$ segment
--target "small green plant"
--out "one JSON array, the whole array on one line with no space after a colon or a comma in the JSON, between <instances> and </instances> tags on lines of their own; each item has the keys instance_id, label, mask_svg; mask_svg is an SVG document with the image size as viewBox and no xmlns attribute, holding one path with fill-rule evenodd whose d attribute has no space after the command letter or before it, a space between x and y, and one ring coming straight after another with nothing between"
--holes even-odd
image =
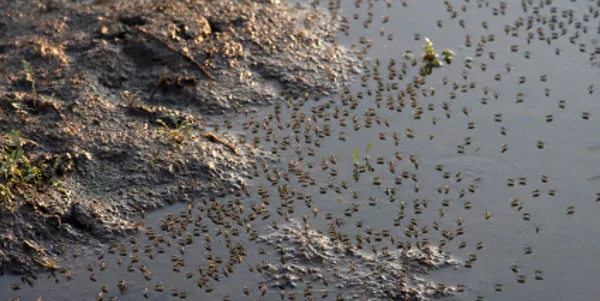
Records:
<instances>
[{"instance_id":1,"label":"small green plant","mask_svg":"<svg viewBox=\"0 0 600 301\"><path fill-rule=\"evenodd\" d=\"M359 150L357 149L356 148L353 152L353 158L355 165L359 165Z\"/></svg>"},{"instance_id":2,"label":"small green plant","mask_svg":"<svg viewBox=\"0 0 600 301\"><path fill-rule=\"evenodd\" d=\"M19 180L23 180L23 174L18 164L23 158L23 149L13 150L8 152L3 156L2 165L0 165L0 171L8 183L13 182Z\"/></svg>"},{"instance_id":3,"label":"small green plant","mask_svg":"<svg viewBox=\"0 0 600 301\"><path fill-rule=\"evenodd\" d=\"M438 67L442 65L442 64L438 57L438 54L436 53L432 43L429 38L425 37L426 44L422 46L423 52L423 60L425 64L431 67Z\"/></svg>"},{"instance_id":4,"label":"small green plant","mask_svg":"<svg viewBox=\"0 0 600 301\"><path fill-rule=\"evenodd\" d=\"M23 190L28 188L32 185L39 186L42 180L42 171L37 167L32 165L22 149L22 144L19 137L21 133L17 130L12 130L9 134L9 141L4 149L2 147L0 154L0 201L11 203L15 197L10 188L15 188L20 195Z\"/></svg>"},{"instance_id":5,"label":"small green plant","mask_svg":"<svg viewBox=\"0 0 600 301\"><path fill-rule=\"evenodd\" d=\"M374 143L369 143L366 148L365 151L364 164L360 164L359 157L360 153L358 149L353 150L353 159L354 163L353 176L355 182L359 182L360 174L368 171L369 172L373 172L374 168L370 165L369 158L369 153L371 149L374 145Z\"/></svg>"},{"instance_id":6,"label":"small green plant","mask_svg":"<svg viewBox=\"0 0 600 301\"><path fill-rule=\"evenodd\" d=\"M26 80L31 83L32 95L33 100L33 104L37 109L37 95L35 79L33 70L31 66L26 60L22 60L23 69L26 77Z\"/></svg>"},{"instance_id":7,"label":"small green plant","mask_svg":"<svg viewBox=\"0 0 600 301\"><path fill-rule=\"evenodd\" d=\"M353 160L356 166L360 164L359 159L359 154L360 154L358 149L355 149L353 152ZM365 159L367 159L368 161L370 149L372 148L374 144L373 143L369 143L366 148L365 151Z\"/></svg>"},{"instance_id":8,"label":"small green plant","mask_svg":"<svg viewBox=\"0 0 600 301\"><path fill-rule=\"evenodd\" d=\"M13 148L20 148L22 145L20 138L20 131L18 130L11 130L9 133L9 146Z\"/></svg>"},{"instance_id":9,"label":"small green plant","mask_svg":"<svg viewBox=\"0 0 600 301\"><path fill-rule=\"evenodd\" d=\"M128 91L130 90L123 90L120 95L121 99L127 103L129 107L133 107L135 106L141 92L140 91L132 92Z\"/></svg>"},{"instance_id":10,"label":"small green plant","mask_svg":"<svg viewBox=\"0 0 600 301\"><path fill-rule=\"evenodd\" d=\"M3 176L5 180L9 183L19 180L23 180L23 173L18 164L27 158L24 159L24 153L22 149L19 137L21 132L17 130L12 130L9 134L9 139L8 148L4 150L2 154L2 158L0 168L0 172Z\"/></svg>"},{"instance_id":11,"label":"small green plant","mask_svg":"<svg viewBox=\"0 0 600 301\"><path fill-rule=\"evenodd\" d=\"M365 153L365 157L368 158L369 158L369 152L371 148L372 148L374 144L373 143L369 143L366 148Z\"/></svg>"},{"instance_id":12,"label":"small green plant","mask_svg":"<svg viewBox=\"0 0 600 301\"><path fill-rule=\"evenodd\" d=\"M0 185L0 203L11 203L14 199L15 197L10 190L8 186L1 184Z\"/></svg>"},{"instance_id":13,"label":"small green plant","mask_svg":"<svg viewBox=\"0 0 600 301\"><path fill-rule=\"evenodd\" d=\"M454 52L448 49L443 49L441 53L444 61L445 62L450 65L454 57Z\"/></svg>"},{"instance_id":14,"label":"small green plant","mask_svg":"<svg viewBox=\"0 0 600 301\"><path fill-rule=\"evenodd\" d=\"M157 119L156 122L163 126L162 130L166 132L170 135L174 143L181 144L185 139L185 137L190 137L192 127L188 120L184 119L184 120L178 122L176 116L170 116L171 121L175 126L172 128L166 123L161 119Z\"/></svg>"},{"instance_id":15,"label":"small green plant","mask_svg":"<svg viewBox=\"0 0 600 301\"><path fill-rule=\"evenodd\" d=\"M429 75L432 73L433 68L441 67L443 64L435 50L432 43L429 38L425 37L426 44L422 46L423 52L423 61L424 65L420 68L420 73L422 76ZM453 50L445 49L441 51L442 59L445 63L450 64L454 56Z\"/></svg>"}]
</instances>

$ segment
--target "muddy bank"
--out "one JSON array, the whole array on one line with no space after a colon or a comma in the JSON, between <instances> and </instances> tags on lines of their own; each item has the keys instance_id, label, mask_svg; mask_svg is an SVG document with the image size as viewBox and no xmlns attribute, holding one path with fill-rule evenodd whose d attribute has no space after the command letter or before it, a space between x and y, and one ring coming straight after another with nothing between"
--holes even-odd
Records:
<instances>
[{"instance_id":1,"label":"muddy bank","mask_svg":"<svg viewBox=\"0 0 600 301\"><path fill-rule=\"evenodd\" d=\"M275 1L166 1L96 1L92 3L73 3L69 1L1 1L0 8L0 131L0 266L4 272L24 272L37 268L61 269L65 254L71 254L73 245L93 245L143 228L145 212L175 202L186 202L200 196L228 193L245 188L244 171L255 155L225 131L209 130L210 120L226 112L232 112L304 95L336 91L353 69L353 61L347 52L332 41L337 22L329 15L309 8L293 6Z\"/></svg>"}]
</instances>

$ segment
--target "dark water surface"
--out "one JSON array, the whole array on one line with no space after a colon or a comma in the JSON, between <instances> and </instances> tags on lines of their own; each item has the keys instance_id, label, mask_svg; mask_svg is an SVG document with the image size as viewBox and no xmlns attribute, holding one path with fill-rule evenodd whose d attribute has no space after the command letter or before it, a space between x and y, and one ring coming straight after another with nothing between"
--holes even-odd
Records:
<instances>
[{"instance_id":1,"label":"dark water surface","mask_svg":"<svg viewBox=\"0 0 600 301\"><path fill-rule=\"evenodd\" d=\"M408 268L408 286L418 287L418 277L465 291L446 298L465 300L597 300L600 296L596 280L600 274L598 227L600 210L597 198L600 170L600 153L592 149L600 144L598 133L600 70L589 58L598 46L600 24L597 17L600 3L593 1L535 1L525 4L528 10L524 13L520 1L508 1L504 15L498 1L450 1L457 16L453 19L442 1L386 1L364 1L356 8L354 1L342 1L338 13L349 19L349 36L340 32L337 43L362 51L361 37L373 43L364 56L370 77L363 82L359 76L348 85L348 92L315 99L282 101L281 106L265 108L254 114L229 118L234 121L233 133L251 143L256 136L267 153L271 152L278 135L277 160L269 160L266 173L261 162L259 176L249 181L251 196L239 198L247 216L253 204L262 205L257 187L264 186L270 195L265 206L269 213L260 213L254 221L230 228L209 222L207 206L199 200L188 214L191 222L175 239L159 225L169 211L175 216L188 211L187 205L177 205L148 216L145 224L174 242L162 254L153 249L154 259L145 257L143 244L149 244L143 233L137 236L140 261L133 264L133 272L128 271L133 245L124 239L127 256L112 255L104 248L104 259L97 259L93 249L83 251L72 267L73 280L67 282L63 274L58 274L59 283L40 274L33 288L21 283L20 290L13 291L10 284L22 282L15 276L0 277L0 295L23 300L86 300L95 299L104 284L109 288L103 297L118 296L118 300L140 300L146 287L151 300L179 299L171 294L184 290L190 300L222 300L228 295L233 300L279 300L281 288L271 287L261 296L261 283L270 285L277 276L248 271L265 259L274 266L280 265L280 250L268 243L275 223L282 228L295 222L302 226L304 214L311 229L323 231L322 243L327 244L328 225L339 219L337 231L348 236L354 245L356 235L367 236L367 227L377 234L387 230L397 241L363 242L365 254L403 243L422 244L424 239L437 248L443 239L452 264L438 266L426 272ZM321 289L328 289L330 300L343 293L345 300L359 299L361 294L371 301L386 298L374 292L387 286L385 278L372 285L352 273L338 278L350 261L345 256L323 251L335 264L289 259L300 267L320 269L322 275L332 274L328 288L321 282L286 284L285 293L296 292L299 301L308 287L315 299L321 298ZM205 235L211 237L212 253L226 261L230 252L223 234L217 236L218 228L231 232L236 227L242 235L231 240L244 246L243 263L233 267L234 272L209 283L215 290L209 293L197 286L200 265L208 266ZM402 54L411 49L419 63L424 37L429 37L438 51L448 47L456 53L453 63L434 70L416 90L415 103L424 109L420 119L415 119L407 86L419 73ZM289 188L306 196L285 207L276 188L266 178L276 166L282 175L277 184L283 184L290 160L296 161L314 179L314 185L301 185L294 173L289 173ZM360 149L360 165L364 164L364 149L373 142L368 159L374 171L361 173L355 182L352 150ZM395 273L392 261L374 256L373 262L384 265L382 276ZM282 129L278 129L274 118L268 124L274 130L269 136L262 126L269 114L280 115ZM248 240L245 225L249 223L266 242ZM372 278L366 257L355 257L356 266ZM538 30L552 39L551 19L555 16L557 39L540 41ZM193 241L182 254L177 240L189 234ZM151 280L145 280L139 268L142 263L152 271ZM298 123L299 144L287 122ZM396 76L389 77L388 65L395 59ZM483 35L487 40L479 57L476 49ZM129 287L121 294L117 284L123 278ZM186 260L179 272L172 270L179 258ZM373 22L366 29L362 24L371 13ZM154 284L164 283L164 292L155 292ZM379 108L376 95L379 85L383 85ZM290 142L286 150L281 150L281 143L287 136ZM378 60L381 80L373 79ZM372 113L372 127L368 127L366 112ZM276 212L289 212L290 223ZM221 204L234 200L233 196L215 201ZM473 45L465 47L465 36L469 35ZM404 90L403 109L397 94ZM403 62L409 66L401 81ZM331 271L337 263L343 269L338 273ZM366 282L364 291L353 280ZM310 123L310 143L304 137ZM532 27L527 29L527 18L533 18ZM407 265L420 263L405 257ZM175 229L182 224L181 219L172 223ZM389 161L396 167L394 173L389 171ZM99 269L101 261L106 261L106 270ZM410 159L412 154L418 161L418 168ZM477 258L467 268L470 255ZM564 22L565 35L557 22ZM416 231L409 231L412 218ZM361 128L355 131L353 117ZM244 295L244 285L249 288L249 296ZM523 25L512 29L520 18ZM280 241L282 248L294 246ZM356 102L355 108L342 102ZM337 176L332 176L331 168L337 169ZM294 117L303 112L307 118ZM528 32L534 35L528 44ZM345 141L337 139L345 132ZM382 16L390 17L383 25Z\"/></svg>"}]
</instances>

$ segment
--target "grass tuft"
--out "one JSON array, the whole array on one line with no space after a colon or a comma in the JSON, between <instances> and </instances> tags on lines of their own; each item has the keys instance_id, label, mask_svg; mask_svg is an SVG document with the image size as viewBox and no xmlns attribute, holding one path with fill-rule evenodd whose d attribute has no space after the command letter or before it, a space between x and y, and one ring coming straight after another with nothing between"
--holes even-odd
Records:
<instances>
[{"instance_id":1,"label":"grass tuft","mask_svg":"<svg viewBox=\"0 0 600 301\"><path fill-rule=\"evenodd\" d=\"M33 68L31 66L26 60L22 60L23 69L26 77L26 80L31 83L31 91L33 100L33 104L36 109L37 107L37 96L36 85L35 81Z\"/></svg>"}]
</instances>

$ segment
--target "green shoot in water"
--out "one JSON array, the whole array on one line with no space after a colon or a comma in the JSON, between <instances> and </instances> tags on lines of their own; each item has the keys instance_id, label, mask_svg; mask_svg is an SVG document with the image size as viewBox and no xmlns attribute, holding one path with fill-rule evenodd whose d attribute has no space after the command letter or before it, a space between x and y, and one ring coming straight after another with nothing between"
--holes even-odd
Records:
<instances>
[{"instance_id":1,"label":"green shoot in water","mask_svg":"<svg viewBox=\"0 0 600 301\"><path fill-rule=\"evenodd\" d=\"M438 67L442 65L442 64L438 57L438 54L436 53L432 43L429 38L425 37L426 44L422 46L423 52L423 60L427 66L432 67Z\"/></svg>"},{"instance_id":2,"label":"green shoot in water","mask_svg":"<svg viewBox=\"0 0 600 301\"><path fill-rule=\"evenodd\" d=\"M454 56L454 52L448 49L443 49L441 53L444 61L445 62L448 64L450 64L451 63Z\"/></svg>"},{"instance_id":3,"label":"green shoot in water","mask_svg":"<svg viewBox=\"0 0 600 301\"><path fill-rule=\"evenodd\" d=\"M358 166L360 164L359 159L359 151L360 150L357 149L353 150L353 158L355 165L357 165ZM369 143L366 148L365 153L365 159L368 159L370 150L374 145L374 143Z\"/></svg>"},{"instance_id":4,"label":"green shoot in water","mask_svg":"<svg viewBox=\"0 0 600 301\"><path fill-rule=\"evenodd\" d=\"M355 165L359 165L359 152L356 148L353 152L353 158Z\"/></svg>"},{"instance_id":5,"label":"green shoot in water","mask_svg":"<svg viewBox=\"0 0 600 301\"><path fill-rule=\"evenodd\" d=\"M420 73L422 76L429 75L432 73L433 68L441 67L443 64L435 50L432 43L429 38L425 37L426 44L422 46L423 52L423 59L424 65L420 68ZM449 49L444 49L441 53L443 61L450 65L455 54Z\"/></svg>"},{"instance_id":6,"label":"green shoot in water","mask_svg":"<svg viewBox=\"0 0 600 301\"><path fill-rule=\"evenodd\" d=\"M371 148L372 148L374 144L373 143L369 143L367 146L366 150L365 151L365 157L368 158L369 158L369 152Z\"/></svg>"}]
</instances>

